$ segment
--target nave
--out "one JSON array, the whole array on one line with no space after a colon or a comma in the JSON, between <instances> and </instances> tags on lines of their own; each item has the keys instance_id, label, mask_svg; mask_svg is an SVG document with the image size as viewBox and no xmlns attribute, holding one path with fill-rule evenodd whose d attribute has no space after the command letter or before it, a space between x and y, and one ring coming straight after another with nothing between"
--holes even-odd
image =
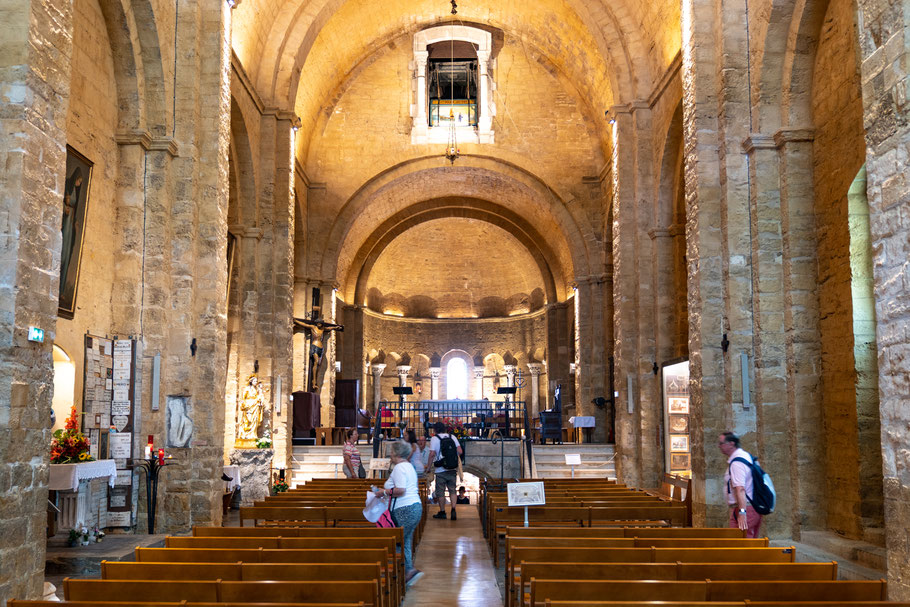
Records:
<instances>
[{"instance_id":1,"label":"nave","mask_svg":"<svg viewBox=\"0 0 910 607\"><path fill-rule=\"evenodd\" d=\"M657 601L670 607L756 605L771 607L811 605L832 606L910 605L906 603L887 603L887 583L883 580L839 580L837 562L803 562L793 546L771 547L767 538L746 539L738 529L690 527L691 503L684 498L679 479L670 479L660 490L644 491L602 479L556 479L544 481L546 506L511 507L499 480L483 482L477 504L458 507L458 520L434 520L428 515L437 508L426 501L427 485L421 482L423 516L415 531L416 567L425 574L410 587L405 584L402 528L378 528L362 519L361 496L373 480L318 480L240 509L240 527L195 527L189 536L168 536L162 548L136 548L134 562L103 562L101 579L65 579L65 607L139 607L187 605L197 607L241 605L408 607L424 605L500 607L573 607L642 606ZM13 600L10 607L53 607L53 603Z\"/></svg>"}]
</instances>

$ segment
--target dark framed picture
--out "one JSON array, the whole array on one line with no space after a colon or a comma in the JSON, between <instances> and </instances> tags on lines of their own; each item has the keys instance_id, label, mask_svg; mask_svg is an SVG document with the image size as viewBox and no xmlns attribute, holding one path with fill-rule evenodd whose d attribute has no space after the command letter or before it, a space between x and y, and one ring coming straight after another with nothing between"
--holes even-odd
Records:
<instances>
[{"instance_id":1,"label":"dark framed picture","mask_svg":"<svg viewBox=\"0 0 910 607\"><path fill-rule=\"evenodd\" d=\"M63 206L61 221L62 245L61 252L58 315L63 318L72 319L75 313L77 291L79 280L80 263L83 250L85 225L88 207L93 163L84 156L71 147L67 145L66 175L64 187Z\"/></svg>"},{"instance_id":2,"label":"dark framed picture","mask_svg":"<svg viewBox=\"0 0 910 607\"><path fill-rule=\"evenodd\" d=\"M670 461L670 467L672 471L679 470L688 470L690 463L690 454L679 454L675 453L671 454Z\"/></svg>"}]
</instances>

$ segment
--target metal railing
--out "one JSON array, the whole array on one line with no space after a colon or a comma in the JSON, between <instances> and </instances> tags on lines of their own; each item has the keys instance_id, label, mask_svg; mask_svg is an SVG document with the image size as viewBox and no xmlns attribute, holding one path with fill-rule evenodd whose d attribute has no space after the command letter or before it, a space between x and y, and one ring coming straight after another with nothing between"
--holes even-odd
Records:
<instances>
[{"instance_id":1,"label":"metal railing","mask_svg":"<svg viewBox=\"0 0 910 607\"><path fill-rule=\"evenodd\" d=\"M376 416L376 430L386 436L400 436L413 429L418 435L425 435L436 421L442 421L455 429L458 434L477 439L487 439L490 430L498 429L504 438L522 438L531 434L525 405L523 401L510 402L504 401L426 400L428 401L380 401Z\"/></svg>"}]
</instances>

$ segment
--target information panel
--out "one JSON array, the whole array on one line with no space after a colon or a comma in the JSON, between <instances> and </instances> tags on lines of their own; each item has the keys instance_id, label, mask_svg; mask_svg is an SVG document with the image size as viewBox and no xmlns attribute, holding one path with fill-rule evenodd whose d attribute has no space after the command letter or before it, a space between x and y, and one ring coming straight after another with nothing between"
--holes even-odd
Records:
<instances>
[{"instance_id":1,"label":"information panel","mask_svg":"<svg viewBox=\"0 0 910 607\"><path fill-rule=\"evenodd\" d=\"M664 365L662 369L662 381L665 439L665 468L669 473L691 478L690 411L689 382L689 365L688 360L676 363Z\"/></svg>"}]
</instances>

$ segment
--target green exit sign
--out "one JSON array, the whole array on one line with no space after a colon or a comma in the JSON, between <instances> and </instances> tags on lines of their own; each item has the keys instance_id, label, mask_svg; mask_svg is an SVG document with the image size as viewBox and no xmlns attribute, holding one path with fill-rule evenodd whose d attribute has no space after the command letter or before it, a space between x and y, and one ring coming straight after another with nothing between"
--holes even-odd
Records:
<instances>
[{"instance_id":1,"label":"green exit sign","mask_svg":"<svg viewBox=\"0 0 910 607\"><path fill-rule=\"evenodd\" d=\"M44 330L36 327L29 327L28 332L28 341L40 343L44 343Z\"/></svg>"}]
</instances>

